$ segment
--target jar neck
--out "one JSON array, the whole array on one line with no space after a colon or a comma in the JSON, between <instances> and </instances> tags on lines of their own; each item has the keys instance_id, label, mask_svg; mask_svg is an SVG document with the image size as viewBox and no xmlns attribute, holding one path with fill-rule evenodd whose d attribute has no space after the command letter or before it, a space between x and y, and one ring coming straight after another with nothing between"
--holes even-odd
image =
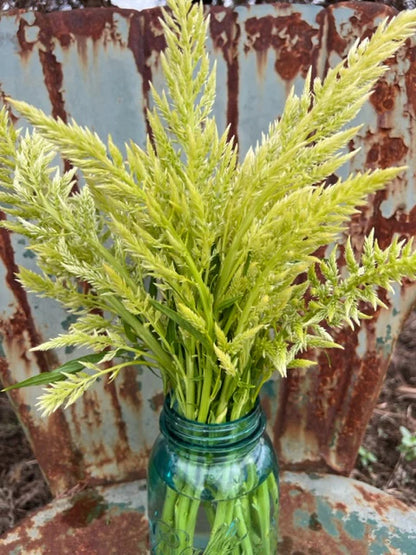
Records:
<instances>
[{"instance_id":1,"label":"jar neck","mask_svg":"<svg viewBox=\"0 0 416 555\"><path fill-rule=\"evenodd\" d=\"M246 415L236 420L218 424L207 424L187 419L179 414L171 404L170 397L166 397L160 418L160 429L163 435L170 441L184 448L201 451L227 451L242 447L246 448L257 441L263 433L265 428L265 416L258 399L253 409Z\"/></svg>"}]
</instances>

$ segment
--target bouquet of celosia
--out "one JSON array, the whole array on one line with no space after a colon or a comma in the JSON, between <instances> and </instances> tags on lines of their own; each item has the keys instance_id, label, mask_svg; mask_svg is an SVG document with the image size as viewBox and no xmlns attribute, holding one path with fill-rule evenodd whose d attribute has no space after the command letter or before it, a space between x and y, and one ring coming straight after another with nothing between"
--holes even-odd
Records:
<instances>
[{"instance_id":1,"label":"bouquet of celosia","mask_svg":"<svg viewBox=\"0 0 416 555\"><path fill-rule=\"evenodd\" d=\"M162 22L168 48L161 57L167 92L152 90L154 107L147 115L151 131L145 150L128 142L124 155L109 137L106 145L90 130L54 119L26 103L9 101L35 128L22 136L9 122L7 108L1 112L0 133L1 208L12 217L0 225L27 238L40 272L20 267L17 279L31 292L56 299L77 317L67 333L36 347L43 350L70 346L90 348L93 353L16 385L48 384L38 404L46 414L76 401L99 377L115 378L124 367L138 364L159 371L164 387L185 417L203 423L218 423L237 419L251 410L265 381L277 370L283 376L290 367L306 367L312 363L301 356L306 350L338 347L328 330L360 322L360 302L383 305L376 292L405 277L416 277L416 256L410 243L395 241L383 251L372 234L366 239L361 260L356 257L349 242L345 243L346 274L338 273L336 244L326 260L315 257L318 248L335 242L358 206L365 204L367 195L383 188L404 169L394 168L358 173L327 187L325 180L355 154L344 149L359 128L344 126L355 117L384 68L383 64L416 29L416 12L403 12L389 23L382 22L370 40L354 44L346 61L329 71L324 82L308 75L302 96L290 93L280 120L273 122L259 144L239 162L236 143L228 139L228 129L220 135L211 113L215 98L215 68L211 68L205 45L207 23L201 6L191 6L190 0L170 0ZM63 172L54 163L57 152L72 164L72 170Z\"/></svg>"}]
</instances>

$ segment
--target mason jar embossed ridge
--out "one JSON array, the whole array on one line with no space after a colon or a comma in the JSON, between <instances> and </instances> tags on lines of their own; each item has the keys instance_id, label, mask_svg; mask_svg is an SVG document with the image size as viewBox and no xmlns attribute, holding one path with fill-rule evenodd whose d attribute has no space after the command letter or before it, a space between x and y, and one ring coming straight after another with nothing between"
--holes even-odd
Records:
<instances>
[{"instance_id":1,"label":"mason jar embossed ridge","mask_svg":"<svg viewBox=\"0 0 416 555\"><path fill-rule=\"evenodd\" d=\"M180 415L167 397L160 418L160 434L155 443L149 461L148 484L148 508L152 555L188 555L193 554L220 555L275 555L277 548L277 530L279 503L277 458L270 440L265 430L265 415L258 400L250 413L237 420L218 424L206 424L186 419Z\"/></svg>"}]
</instances>

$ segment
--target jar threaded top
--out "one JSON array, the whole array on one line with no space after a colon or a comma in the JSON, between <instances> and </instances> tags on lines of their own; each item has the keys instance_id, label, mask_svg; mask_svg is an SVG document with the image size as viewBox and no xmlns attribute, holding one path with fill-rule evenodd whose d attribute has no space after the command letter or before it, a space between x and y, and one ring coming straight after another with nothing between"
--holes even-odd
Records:
<instances>
[{"instance_id":1,"label":"jar threaded top","mask_svg":"<svg viewBox=\"0 0 416 555\"><path fill-rule=\"evenodd\" d=\"M175 443L192 450L222 451L242 447L246 447L257 441L264 431L265 427L265 416L258 399L253 409L247 414L237 420L221 423L207 424L188 419L179 414L172 405L170 397L167 395L160 417L160 430L167 439Z\"/></svg>"}]
</instances>

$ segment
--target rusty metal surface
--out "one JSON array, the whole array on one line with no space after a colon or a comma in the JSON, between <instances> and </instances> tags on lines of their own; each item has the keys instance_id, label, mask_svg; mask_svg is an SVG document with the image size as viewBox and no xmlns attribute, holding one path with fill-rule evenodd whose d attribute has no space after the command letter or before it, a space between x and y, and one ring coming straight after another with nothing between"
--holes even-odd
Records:
<instances>
[{"instance_id":1,"label":"rusty metal surface","mask_svg":"<svg viewBox=\"0 0 416 555\"><path fill-rule=\"evenodd\" d=\"M368 485L345 477L291 472L284 472L282 476L281 499L282 509L280 523L280 535L279 552L283 555L339 555L385 555L389 554L410 555L415 554L416 536L416 511L412 510L396 499Z\"/></svg>"},{"instance_id":2,"label":"rusty metal surface","mask_svg":"<svg viewBox=\"0 0 416 555\"><path fill-rule=\"evenodd\" d=\"M329 470L345 473L352 469L365 427L378 396L387 368L392 347L406 315L415 301L416 295L415 285L405 284L385 299L390 309L378 311L374 319L363 323L361 329L352 334L350 330L340 331L338 341L345 346L345 350L319 355L317 368L291 372L288 379L270 384L263 397L273 420L272 432L284 467ZM374 227L381 245L385 247L395 233L404 238L414 236L416 231L415 191L415 150L414 123L416 103L415 72L415 40L389 61L390 70L380 81L355 123L363 123L363 128L350 147L362 149L346 171L405 164L410 166L403 178L399 179L386 190L375 194L368 208L354 218L350 231L355 247L360 251L364 236ZM345 56L355 38L368 36L380 20L393 12L391 8L373 3L345 3L330 7L319 13L317 19L322 29L320 43L326 46L313 56L315 73L322 76L328 66L332 66Z\"/></svg>"},{"instance_id":3,"label":"rusty metal surface","mask_svg":"<svg viewBox=\"0 0 416 555\"><path fill-rule=\"evenodd\" d=\"M146 493L144 481L134 481L127 484L86 489L56 500L27 518L16 528L4 536L0 542L0 555L70 555L74 554L101 555L143 555L147 553L148 524L145 514Z\"/></svg>"},{"instance_id":4,"label":"rusty metal surface","mask_svg":"<svg viewBox=\"0 0 416 555\"><path fill-rule=\"evenodd\" d=\"M109 132L118 145L131 138L144 145L150 78L158 88L163 84L158 54L165 47L156 9L141 11L108 9L51 13L15 13L0 17L0 93L28 101L66 121L72 117L106 137ZM342 58L355 37L368 35L381 18L394 12L391 8L371 3L347 3L323 9L317 6L280 4L235 8L234 12L221 7L211 7L209 48L218 65L216 116L221 129L229 122L243 152L257 141L271 119L280 114L289 87L301 88L309 63L315 75L323 76L328 66ZM341 332L339 338L346 350L319 357L319 368L292 372L286 381L267 383L262 398L283 467L349 472L384 377L393 341L416 298L416 288L406 283L386 300L390 310L379 310L375 320L365 323L359 333ZM157 415L162 402L161 383L150 373L137 374L134 370L125 372L115 384L100 384L66 412L59 412L47 420L41 418L34 407L39 390L33 389L15 391L11 396L55 495L80 483L93 484L144 477L147 456L157 431ZM416 106L416 41L401 50L360 116L364 125L353 146L362 150L353 163L354 170L397 163L410 165L406 175L386 191L376 195L368 210L355 218L351 230L357 248L373 225L383 246L395 232L405 237L416 232L415 149L414 122ZM12 278L17 264L34 264L21 239L0 233L0 328L2 352L0 375L5 385L51 367L71 357L70 351L48 355L28 353L28 348L68 327L70 319L57 305L26 293Z\"/></svg>"},{"instance_id":5,"label":"rusty metal surface","mask_svg":"<svg viewBox=\"0 0 416 555\"><path fill-rule=\"evenodd\" d=\"M347 478L295 472L283 472L281 478L281 499L279 555L381 555L390 554L413 555L416 542L416 512L410 510L401 502L370 486ZM147 523L145 515L146 498L144 481L134 481L129 483L86 489L54 501L22 522L18 527L4 536L0 545L0 555L61 555L86 553L90 555L143 555L147 553Z\"/></svg>"}]
</instances>

